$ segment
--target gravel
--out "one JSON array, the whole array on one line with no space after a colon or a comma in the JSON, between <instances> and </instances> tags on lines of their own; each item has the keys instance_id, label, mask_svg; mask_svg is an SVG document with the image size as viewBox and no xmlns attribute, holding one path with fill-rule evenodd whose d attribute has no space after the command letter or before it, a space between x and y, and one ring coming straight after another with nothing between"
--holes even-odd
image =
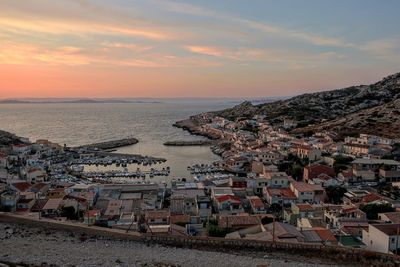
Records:
<instances>
[{"instance_id":1,"label":"gravel","mask_svg":"<svg viewBox=\"0 0 400 267\"><path fill-rule=\"evenodd\" d=\"M53 231L32 227L0 223L0 263L17 263L30 264L34 266L133 266L141 267L146 266L150 267L175 266L227 266L231 267L238 266L283 266L287 267L294 266L329 266L317 263L313 260L284 254L268 254L248 251L239 253L224 253L182 248L166 247L158 245L148 245L132 241L115 240L97 236L82 238L81 235L59 231Z\"/></svg>"}]
</instances>

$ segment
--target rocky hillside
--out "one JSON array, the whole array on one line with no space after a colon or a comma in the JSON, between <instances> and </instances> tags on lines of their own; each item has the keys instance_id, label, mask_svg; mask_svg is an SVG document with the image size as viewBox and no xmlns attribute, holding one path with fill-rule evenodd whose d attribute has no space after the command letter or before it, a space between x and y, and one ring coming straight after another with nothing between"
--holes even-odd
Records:
<instances>
[{"instance_id":1,"label":"rocky hillside","mask_svg":"<svg viewBox=\"0 0 400 267\"><path fill-rule=\"evenodd\" d=\"M338 133L340 138L349 135L355 135L361 133L374 134L390 138L400 138L400 99L397 99L388 103L378 106L372 108L364 109L360 111L319 124L311 126L300 128L293 130L293 133L300 133L313 132L323 130L332 130Z\"/></svg>"},{"instance_id":2,"label":"rocky hillside","mask_svg":"<svg viewBox=\"0 0 400 267\"><path fill-rule=\"evenodd\" d=\"M5 145L16 144L21 143L20 139L15 135L5 131L0 130L0 146Z\"/></svg>"},{"instance_id":3,"label":"rocky hillside","mask_svg":"<svg viewBox=\"0 0 400 267\"><path fill-rule=\"evenodd\" d=\"M233 108L214 113L221 116L232 119L239 117L250 117L256 114L266 115L267 119L272 123L277 123L282 122L285 117L293 118L299 122L299 127L322 122L326 120L333 120L340 117L366 109L383 105L396 99L400 98L400 72L399 73L389 76L374 84L354 86L342 89L300 95L286 100L263 104L254 106L249 102L245 102Z\"/></svg>"}]
</instances>

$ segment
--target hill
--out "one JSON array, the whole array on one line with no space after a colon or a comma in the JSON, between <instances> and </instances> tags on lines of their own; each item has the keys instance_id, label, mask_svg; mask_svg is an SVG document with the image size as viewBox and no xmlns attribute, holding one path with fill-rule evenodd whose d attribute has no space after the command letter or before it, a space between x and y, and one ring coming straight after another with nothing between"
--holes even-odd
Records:
<instances>
[{"instance_id":1,"label":"hill","mask_svg":"<svg viewBox=\"0 0 400 267\"><path fill-rule=\"evenodd\" d=\"M338 133L339 137L357 135L360 133L373 134L389 138L400 138L400 99L397 99L386 104L363 110L319 124L296 129L291 132L296 133L304 133L325 130L332 130Z\"/></svg>"},{"instance_id":2,"label":"hill","mask_svg":"<svg viewBox=\"0 0 400 267\"><path fill-rule=\"evenodd\" d=\"M350 132L371 131L381 126L390 127L390 133L388 136L393 136L398 134L397 129L391 129L397 124L389 124L389 120L395 116L399 110L398 102L393 102L400 98L400 72L387 77L376 83L369 85L352 86L347 88L301 95L285 100L258 105L253 105L249 102L245 102L232 108L212 113L230 119L235 119L239 117L250 118L256 114L265 115L267 120L273 124L277 124L282 123L285 118L291 118L298 122L298 128L303 128L303 131L324 128L324 129L346 127ZM350 121L355 118L359 118L354 122ZM390 118L387 114L392 114ZM310 125L315 125L311 127L306 127Z\"/></svg>"},{"instance_id":3,"label":"hill","mask_svg":"<svg viewBox=\"0 0 400 267\"><path fill-rule=\"evenodd\" d=\"M13 134L2 130L0 130L0 146L7 146L13 144L17 144L21 143L21 142L20 138Z\"/></svg>"}]
</instances>

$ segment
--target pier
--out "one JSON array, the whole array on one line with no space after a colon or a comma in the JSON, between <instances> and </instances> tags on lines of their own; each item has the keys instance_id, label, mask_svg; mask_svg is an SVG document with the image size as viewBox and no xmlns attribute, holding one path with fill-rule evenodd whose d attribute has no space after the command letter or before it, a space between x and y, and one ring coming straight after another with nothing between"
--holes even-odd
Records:
<instances>
[{"instance_id":1,"label":"pier","mask_svg":"<svg viewBox=\"0 0 400 267\"><path fill-rule=\"evenodd\" d=\"M122 147L126 146L133 145L139 142L137 139L133 138L127 138L123 139L109 141L96 143L80 146L76 148L96 149L101 150L107 150Z\"/></svg>"},{"instance_id":2,"label":"pier","mask_svg":"<svg viewBox=\"0 0 400 267\"><path fill-rule=\"evenodd\" d=\"M195 140L191 141L169 141L164 143L165 146L207 146L212 144L213 142L210 140Z\"/></svg>"}]
</instances>

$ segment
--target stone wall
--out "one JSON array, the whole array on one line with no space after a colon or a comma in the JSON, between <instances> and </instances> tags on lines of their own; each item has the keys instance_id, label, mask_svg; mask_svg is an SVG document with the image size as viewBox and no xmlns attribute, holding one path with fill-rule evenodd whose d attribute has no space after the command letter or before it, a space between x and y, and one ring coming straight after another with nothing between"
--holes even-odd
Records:
<instances>
[{"instance_id":1,"label":"stone wall","mask_svg":"<svg viewBox=\"0 0 400 267\"><path fill-rule=\"evenodd\" d=\"M337 246L327 246L316 244L298 243L275 242L251 240L244 240L204 237L160 236L153 236L149 234L143 235L136 233L127 233L120 230L90 226L66 222L62 222L18 216L6 213L0 213L0 222L22 224L53 230L58 230L91 236L95 235L108 238L129 240L151 244L158 244L168 246L229 252L230 251L242 251L246 250L267 252L278 252L301 255L311 257L333 259L339 263L350 263L355 262L372 266L400 266L400 257L396 255L375 252L359 249L344 248Z\"/></svg>"}]
</instances>

